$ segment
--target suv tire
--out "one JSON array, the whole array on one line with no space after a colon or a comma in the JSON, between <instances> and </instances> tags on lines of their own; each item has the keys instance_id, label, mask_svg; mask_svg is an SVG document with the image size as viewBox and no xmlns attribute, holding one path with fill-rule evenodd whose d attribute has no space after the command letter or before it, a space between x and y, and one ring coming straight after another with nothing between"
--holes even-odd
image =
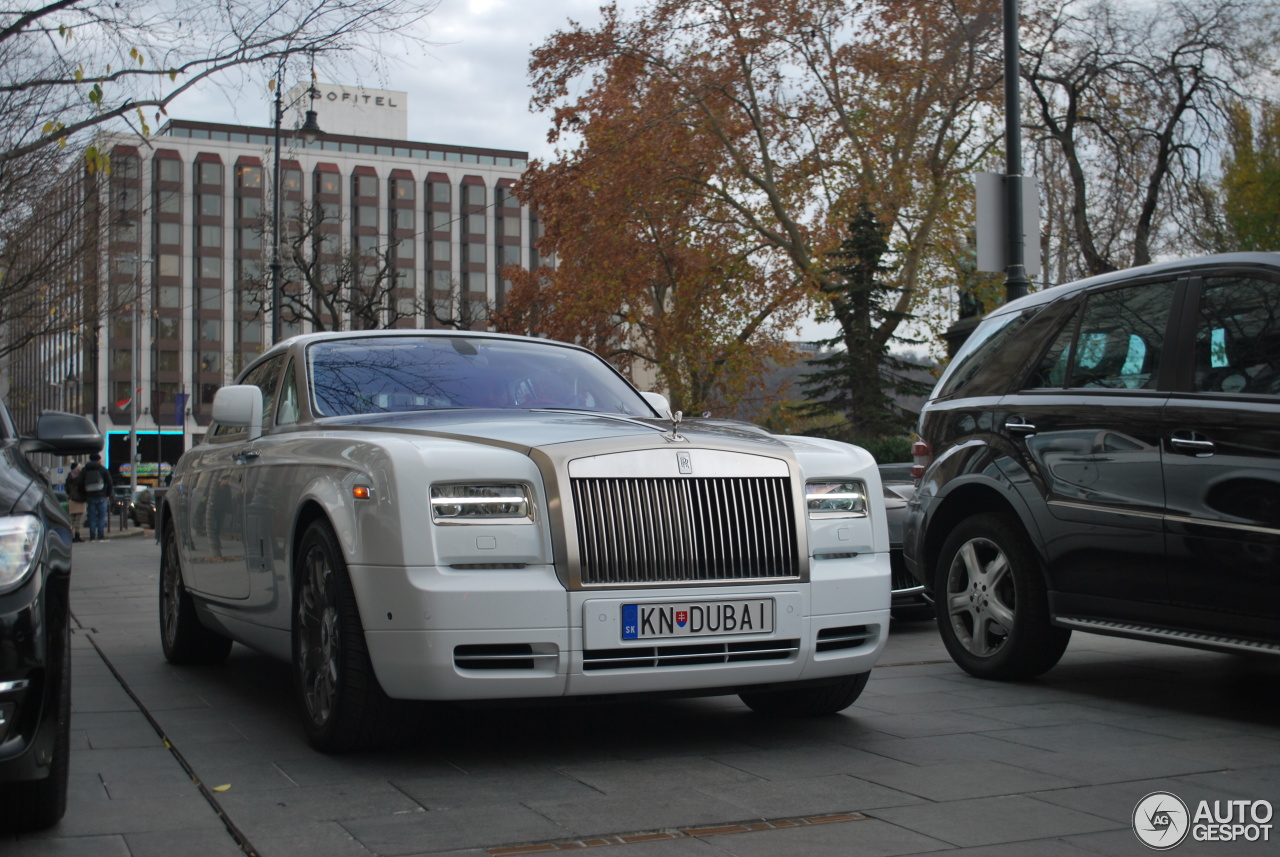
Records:
<instances>
[{"instance_id":1,"label":"suv tire","mask_svg":"<svg viewBox=\"0 0 1280 857\"><path fill-rule=\"evenodd\" d=\"M983 513L962 520L949 534L940 553L934 577L940 635L953 659L967 672L977 677L1001 680L1026 680L1048 671L1059 661L1070 639L1071 631L1051 625L1046 588L1036 554L1019 521L1009 514Z\"/></svg>"}]
</instances>

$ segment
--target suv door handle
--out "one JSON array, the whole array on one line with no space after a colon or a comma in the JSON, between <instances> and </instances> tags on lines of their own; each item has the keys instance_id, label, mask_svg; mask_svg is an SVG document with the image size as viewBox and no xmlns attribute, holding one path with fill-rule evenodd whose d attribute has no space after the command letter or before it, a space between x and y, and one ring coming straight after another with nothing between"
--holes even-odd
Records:
<instances>
[{"instance_id":1,"label":"suv door handle","mask_svg":"<svg viewBox=\"0 0 1280 857\"><path fill-rule=\"evenodd\" d=\"M1195 432L1189 431L1177 431L1170 436L1170 444L1179 451L1200 456L1212 455L1215 450L1215 444L1210 440Z\"/></svg>"},{"instance_id":2,"label":"suv door handle","mask_svg":"<svg viewBox=\"0 0 1280 857\"><path fill-rule=\"evenodd\" d=\"M1033 424L1027 423L1023 417L1018 415L1008 417L1004 424L1005 430L1013 434L1022 436L1034 434L1038 428Z\"/></svg>"},{"instance_id":3,"label":"suv door handle","mask_svg":"<svg viewBox=\"0 0 1280 857\"><path fill-rule=\"evenodd\" d=\"M235 461L239 464L244 464L257 459L260 457L260 451L253 449L249 449L242 451L235 456Z\"/></svg>"}]
</instances>

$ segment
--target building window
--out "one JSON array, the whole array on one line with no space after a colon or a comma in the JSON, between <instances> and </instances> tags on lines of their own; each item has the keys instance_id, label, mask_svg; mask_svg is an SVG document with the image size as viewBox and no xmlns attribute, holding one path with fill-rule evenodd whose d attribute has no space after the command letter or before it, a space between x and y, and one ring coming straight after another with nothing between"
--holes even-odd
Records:
<instances>
[{"instance_id":1,"label":"building window","mask_svg":"<svg viewBox=\"0 0 1280 857\"><path fill-rule=\"evenodd\" d=\"M339 174L331 172L324 172L319 174L318 183L318 192L325 193L339 194L341 191Z\"/></svg>"},{"instance_id":2,"label":"building window","mask_svg":"<svg viewBox=\"0 0 1280 857\"><path fill-rule=\"evenodd\" d=\"M199 357L200 362L199 371L204 372L221 372L222 363L221 358L221 353L217 351L201 351Z\"/></svg>"},{"instance_id":3,"label":"building window","mask_svg":"<svg viewBox=\"0 0 1280 857\"><path fill-rule=\"evenodd\" d=\"M222 182L222 165L217 163L207 162L201 162L196 164L196 183L206 185L220 185Z\"/></svg>"},{"instance_id":4,"label":"building window","mask_svg":"<svg viewBox=\"0 0 1280 857\"><path fill-rule=\"evenodd\" d=\"M521 265L521 248L517 246L508 246L501 247L502 255L502 266L517 265Z\"/></svg>"},{"instance_id":5,"label":"building window","mask_svg":"<svg viewBox=\"0 0 1280 857\"><path fill-rule=\"evenodd\" d=\"M378 225L378 210L376 206L362 205L356 207L357 215L357 226L362 227L371 227L376 229Z\"/></svg>"},{"instance_id":6,"label":"building window","mask_svg":"<svg viewBox=\"0 0 1280 857\"><path fill-rule=\"evenodd\" d=\"M217 279L221 278L222 272L222 261L221 257L213 256L203 256L199 258L199 277L209 279Z\"/></svg>"},{"instance_id":7,"label":"building window","mask_svg":"<svg viewBox=\"0 0 1280 857\"><path fill-rule=\"evenodd\" d=\"M358 251L360 256L365 258L378 256L378 241L377 236L362 235L358 237Z\"/></svg>"},{"instance_id":8,"label":"building window","mask_svg":"<svg viewBox=\"0 0 1280 857\"><path fill-rule=\"evenodd\" d=\"M156 209L159 214L181 214L181 192L174 190L163 190L156 192Z\"/></svg>"},{"instance_id":9,"label":"building window","mask_svg":"<svg viewBox=\"0 0 1280 857\"><path fill-rule=\"evenodd\" d=\"M443 232L450 232L453 221L452 213L446 212L434 211L430 213L432 231Z\"/></svg>"},{"instance_id":10,"label":"building window","mask_svg":"<svg viewBox=\"0 0 1280 857\"><path fill-rule=\"evenodd\" d=\"M222 227L217 225L201 225L198 232L199 246L204 247L221 247L223 232Z\"/></svg>"},{"instance_id":11,"label":"building window","mask_svg":"<svg viewBox=\"0 0 1280 857\"><path fill-rule=\"evenodd\" d=\"M447 204L451 202L451 187L448 183L442 182L429 182L430 192L430 201L434 203L442 203Z\"/></svg>"},{"instance_id":12,"label":"building window","mask_svg":"<svg viewBox=\"0 0 1280 857\"><path fill-rule=\"evenodd\" d=\"M521 235L521 220L517 217L507 217L498 219L499 231L499 237L508 237L519 238Z\"/></svg>"},{"instance_id":13,"label":"building window","mask_svg":"<svg viewBox=\"0 0 1280 857\"><path fill-rule=\"evenodd\" d=\"M415 246L413 240L405 239L396 243L396 248L395 257L400 260L413 260L415 257L414 248Z\"/></svg>"},{"instance_id":14,"label":"building window","mask_svg":"<svg viewBox=\"0 0 1280 857\"><path fill-rule=\"evenodd\" d=\"M467 291L474 293L483 293L487 291L487 275L483 273L466 273Z\"/></svg>"},{"instance_id":15,"label":"building window","mask_svg":"<svg viewBox=\"0 0 1280 857\"><path fill-rule=\"evenodd\" d=\"M485 245L481 243L469 243L467 246L467 262L471 264L484 264L487 258Z\"/></svg>"},{"instance_id":16,"label":"building window","mask_svg":"<svg viewBox=\"0 0 1280 857\"><path fill-rule=\"evenodd\" d=\"M239 341L243 343L257 344L262 342L262 336L263 326L261 321L254 320L240 322L239 328Z\"/></svg>"},{"instance_id":17,"label":"building window","mask_svg":"<svg viewBox=\"0 0 1280 857\"><path fill-rule=\"evenodd\" d=\"M282 189L286 191L300 191L302 188L302 174L300 170L294 169L285 169L282 173Z\"/></svg>"},{"instance_id":18,"label":"building window","mask_svg":"<svg viewBox=\"0 0 1280 857\"><path fill-rule=\"evenodd\" d=\"M393 198L404 200L415 200L415 183L410 179L393 179L391 183Z\"/></svg>"},{"instance_id":19,"label":"building window","mask_svg":"<svg viewBox=\"0 0 1280 857\"><path fill-rule=\"evenodd\" d=\"M262 188L263 171L261 167L255 166L242 166L237 169L237 183L240 188Z\"/></svg>"},{"instance_id":20,"label":"building window","mask_svg":"<svg viewBox=\"0 0 1280 857\"><path fill-rule=\"evenodd\" d=\"M181 306L181 291L179 286L165 285L157 287L157 303L159 308L170 309L179 309Z\"/></svg>"},{"instance_id":21,"label":"building window","mask_svg":"<svg viewBox=\"0 0 1280 857\"><path fill-rule=\"evenodd\" d=\"M166 245L179 245L181 242L181 225L177 223L162 223L156 224L156 240L157 244Z\"/></svg>"},{"instance_id":22,"label":"building window","mask_svg":"<svg viewBox=\"0 0 1280 857\"><path fill-rule=\"evenodd\" d=\"M392 209L393 228L400 230L413 230L416 226L416 212L412 209L398 208L400 209Z\"/></svg>"},{"instance_id":23,"label":"building window","mask_svg":"<svg viewBox=\"0 0 1280 857\"><path fill-rule=\"evenodd\" d=\"M472 185L464 185L464 200L467 205L476 206L484 206L486 203L486 188L482 185Z\"/></svg>"},{"instance_id":24,"label":"building window","mask_svg":"<svg viewBox=\"0 0 1280 857\"><path fill-rule=\"evenodd\" d=\"M200 309L204 310L217 312L221 310L221 300L222 292L221 288L214 288L204 287L199 289L200 301Z\"/></svg>"},{"instance_id":25,"label":"building window","mask_svg":"<svg viewBox=\"0 0 1280 857\"><path fill-rule=\"evenodd\" d=\"M201 216L219 217L222 213L222 196L215 194L199 194L199 212Z\"/></svg>"},{"instance_id":26,"label":"building window","mask_svg":"<svg viewBox=\"0 0 1280 857\"><path fill-rule=\"evenodd\" d=\"M412 289L416 287L416 272L414 268L410 267L395 270L395 276L397 280L396 286L399 288Z\"/></svg>"},{"instance_id":27,"label":"building window","mask_svg":"<svg viewBox=\"0 0 1280 857\"><path fill-rule=\"evenodd\" d=\"M443 291L452 291L453 281L451 272L447 271L438 270L432 272L433 285L436 290Z\"/></svg>"},{"instance_id":28,"label":"building window","mask_svg":"<svg viewBox=\"0 0 1280 857\"><path fill-rule=\"evenodd\" d=\"M132 369L133 362L131 349L111 349L110 360L110 365L112 370L123 371L128 371Z\"/></svg>"},{"instance_id":29,"label":"building window","mask_svg":"<svg viewBox=\"0 0 1280 857\"><path fill-rule=\"evenodd\" d=\"M218 389L222 385L215 383L202 383L200 386L200 399L202 405L211 405Z\"/></svg>"},{"instance_id":30,"label":"building window","mask_svg":"<svg viewBox=\"0 0 1280 857\"><path fill-rule=\"evenodd\" d=\"M469 214L466 218L466 226L468 234L481 235L486 234L486 218L484 214Z\"/></svg>"},{"instance_id":31,"label":"building window","mask_svg":"<svg viewBox=\"0 0 1280 857\"><path fill-rule=\"evenodd\" d=\"M181 182L181 176L182 162L175 159L165 158L156 160L157 170L156 180L163 182Z\"/></svg>"},{"instance_id":32,"label":"building window","mask_svg":"<svg viewBox=\"0 0 1280 857\"><path fill-rule=\"evenodd\" d=\"M180 319L169 317L159 317L156 323L156 335L157 339L180 339L181 335L181 323Z\"/></svg>"},{"instance_id":33,"label":"building window","mask_svg":"<svg viewBox=\"0 0 1280 857\"><path fill-rule=\"evenodd\" d=\"M361 197L370 197L377 198L378 194L378 181L376 176L363 175L355 177L355 195Z\"/></svg>"},{"instance_id":34,"label":"building window","mask_svg":"<svg viewBox=\"0 0 1280 857\"><path fill-rule=\"evenodd\" d=\"M439 262L449 262L451 259L451 243L448 241L431 241L432 255L432 261Z\"/></svg>"},{"instance_id":35,"label":"building window","mask_svg":"<svg viewBox=\"0 0 1280 857\"><path fill-rule=\"evenodd\" d=\"M262 238L261 231L256 227L243 227L239 230L240 243L239 245L241 250L257 250L261 249L262 243Z\"/></svg>"},{"instance_id":36,"label":"building window","mask_svg":"<svg viewBox=\"0 0 1280 857\"><path fill-rule=\"evenodd\" d=\"M221 341L222 335L221 321L212 319L202 319L199 324L200 330L200 339L206 341Z\"/></svg>"},{"instance_id":37,"label":"building window","mask_svg":"<svg viewBox=\"0 0 1280 857\"><path fill-rule=\"evenodd\" d=\"M163 253L158 255L157 268L157 275L163 277L177 277L181 276L181 257L176 254L167 254Z\"/></svg>"},{"instance_id":38,"label":"building window","mask_svg":"<svg viewBox=\"0 0 1280 857\"><path fill-rule=\"evenodd\" d=\"M180 355L178 351L174 350L158 350L156 354L156 367L157 371L165 371L176 372L180 370Z\"/></svg>"},{"instance_id":39,"label":"building window","mask_svg":"<svg viewBox=\"0 0 1280 857\"><path fill-rule=\"evenodd\" d=\"M256 284L262 281L263 266L259 260L246 259L238 261L238 276L237 278L240 283L247 283Z\"/></svg>"},{"instance_id":40,"label":"building window","mask_svg":"<svg viewBox=\"0 0 1280 857\"><path fill-rule=\"evenodd\" d=\"M243 219L251 219L256 220L261 218L262 212L262 199L258 197L247 197L240 197L238 201L239 211L239 216Z\"/></svg>"}]
</instances>

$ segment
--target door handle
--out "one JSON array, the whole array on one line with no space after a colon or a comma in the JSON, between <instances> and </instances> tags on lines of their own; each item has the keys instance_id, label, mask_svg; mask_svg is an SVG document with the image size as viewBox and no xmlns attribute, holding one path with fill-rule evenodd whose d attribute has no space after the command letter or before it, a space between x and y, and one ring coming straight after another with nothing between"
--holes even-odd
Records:
<instances>
[{"instance_id":1,"label":"door handle","mask_svg":"<svg viewBox=\"0 0 1280 857\"><path fill-rule=\"evenodd\" d=\"M257 459L260 457L260 452L256 450L251 449L242 451L235 456L235 459L238 464L244 464Z\"/></svg>"},{"instance_id":2,"label":"door handle","mask_svg":"<svg viewBox=\"0 0 1280 857\"><path fill-rule=\"evenodd\" d=\"M1170 436L1170 444L1179 451L1200 456L1212 455L1215 450L1215 443L1194 432L1183 431L1176 432Z\"/></svg>"},{"instance_id":3,"label":"door handle","mask_svg":"<svg viewBox=\"0 0 1280 857\"><path fill-rule=\"evenodd\" d=\"M1012 434L1024 436L1034 434L1037 430L1036 426L1025 421L1023 417L1018 415L1008 417L1004 424L1004 429Z\"/></svg>"}]
</instances>

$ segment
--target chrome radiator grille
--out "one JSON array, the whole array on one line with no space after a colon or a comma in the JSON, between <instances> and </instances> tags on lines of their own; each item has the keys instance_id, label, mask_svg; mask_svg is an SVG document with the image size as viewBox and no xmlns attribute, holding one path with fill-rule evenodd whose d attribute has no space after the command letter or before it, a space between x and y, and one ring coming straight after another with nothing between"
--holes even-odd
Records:
<instances>
[{"instance_id":1,"label":"chrome radiator grille","mask_svg":"<svg viewBox=\"0 0 1280 857\"><path fill-rule=\"evenodd\" d=\"M571 481L583 585L704 582L796 578L799 573L794 511L789 481L786 477L754 477L746 478L576 478Z\"/></svg>"}]
</instances>

